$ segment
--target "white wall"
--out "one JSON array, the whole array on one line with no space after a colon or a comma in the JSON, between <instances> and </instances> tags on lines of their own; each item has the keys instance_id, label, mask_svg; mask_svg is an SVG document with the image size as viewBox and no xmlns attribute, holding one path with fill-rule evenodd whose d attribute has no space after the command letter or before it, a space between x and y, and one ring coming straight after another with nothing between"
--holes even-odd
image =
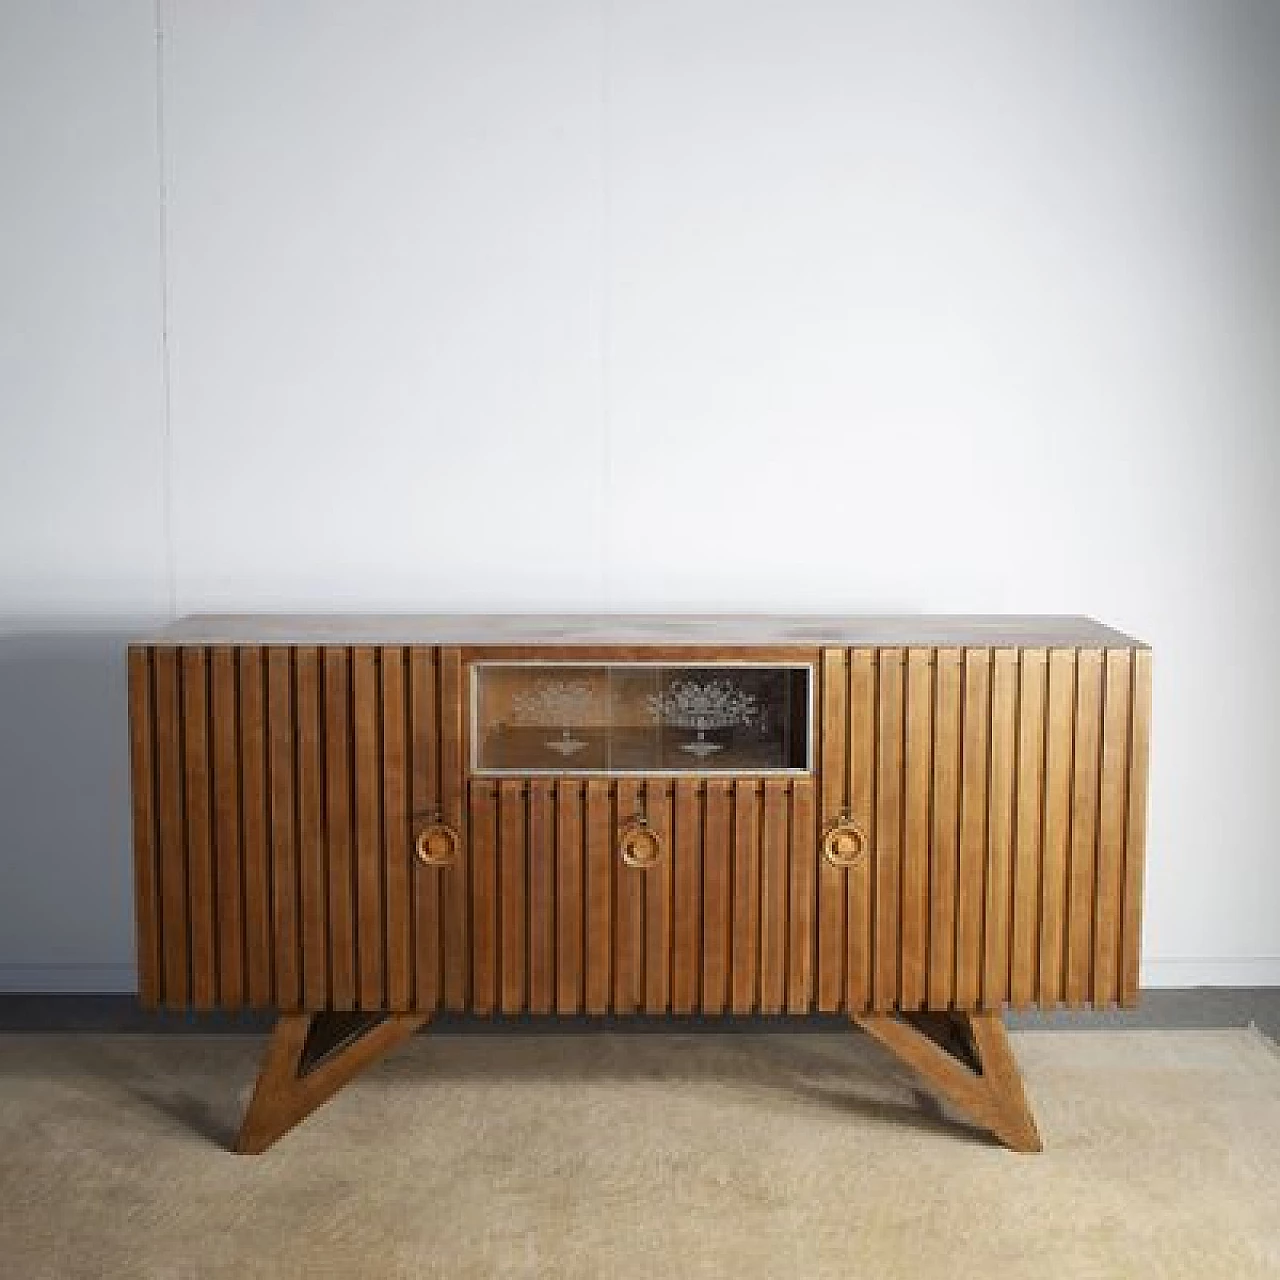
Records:
<instances>
[{"instance_id":1,"label":"white wall","mask_svg":"<svg viewBox=\"0 0 1280 1280\"><path fill-rule=\"evenodd\" d=\"M1145 977L1152 983L1280 983L1280 865L1269 799L1280 770L1280 680L1268 646L1280 623L1280 209L1280 5L1154 1L877 3L611 0L164 2L159 56L152 4L11 0L0 16L0 988L127 986L132 943L120 637L147 619L187 610L400 608L1081 611L1150 639L1157 669Z\"/></svg>"}]
</instances>

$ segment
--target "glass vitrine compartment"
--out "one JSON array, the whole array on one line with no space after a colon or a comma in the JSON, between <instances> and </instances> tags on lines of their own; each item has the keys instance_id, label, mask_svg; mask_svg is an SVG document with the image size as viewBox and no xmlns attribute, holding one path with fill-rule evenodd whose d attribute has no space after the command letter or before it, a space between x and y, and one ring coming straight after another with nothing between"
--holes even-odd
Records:
<instances>
[{"instance_id":1,"label":"glass vitrine compartment","mask_svg":"<svg viewBox=\"0 0 1280 1280\"><path fill-rule=\"evenodd\" d=\"M716 663L699 665L649 662L599 663L484 661L472 665L472 771L481 774L596 773L804 773L811 769L812 668L805 664Z\"/></svg>"}]
</instances>

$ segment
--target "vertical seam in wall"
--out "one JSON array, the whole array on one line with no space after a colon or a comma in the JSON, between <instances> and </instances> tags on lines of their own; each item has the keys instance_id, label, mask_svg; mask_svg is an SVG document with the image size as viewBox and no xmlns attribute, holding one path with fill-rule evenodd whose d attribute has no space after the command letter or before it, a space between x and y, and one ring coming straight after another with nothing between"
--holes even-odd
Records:
<instances>
[{"instance_id":1,"label":"vertical seam in wall","mask_svg":"<svg viewBox=\"0 0 1280 1280\"><path fill-rule=\"evenodd\" d=\"M610 600L610 525L613 460L611 433L611 353L612 331L610 267L612 231L612 210L610 153L610 36L612 15L610 0L600 0L600 69L599 92L600 122L600 152L599 156L601 193L600 225L599 336L600 382L599 427L601 438L601 463L602 477L600 513L600 547L601 601L607 607Z\"/></svg>"},{"instance_id":2,"label":"vertical seam in wall","mask_svg":"<svg viewBox=\"0 0 1280 1280\"><path fill-rule=\"evenodd\" d=\"M160 285L160 362L162 441L162 513L167 601L170 614L175 617L178 612L176 545L174 533L173 474L173 458L170 331L170 280L168 242L168 195L166 175L166 134L164 104L164 78L165 74L163 0L155 0L154 13L155 57L155 136L157 152L157 185Z\"/></svg>"}]
</instances>

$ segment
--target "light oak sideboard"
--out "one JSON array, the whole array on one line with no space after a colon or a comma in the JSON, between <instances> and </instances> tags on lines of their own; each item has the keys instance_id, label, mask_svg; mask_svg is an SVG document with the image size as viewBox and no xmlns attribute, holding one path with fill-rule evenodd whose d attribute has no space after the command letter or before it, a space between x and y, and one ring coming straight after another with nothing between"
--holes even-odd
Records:
<instances>
[{"instance_id":1,"label":"light oak sideboard","mask_svg":"<svg viewBox=\"0 0 1280 1280\"><path fill-rule=\"evenodd\" d=\"M1088 619L1045 617L262 616L185 618L129 651L139 996L153 1009L273 1009L279 1017L237 1145L261 1152L373 1060L444 1010L486 1015L841 1014L873 1035L972 1120L1018 1151L1041 1145L1002 1023L1002 1009L1127 1007L1137 1002L1148 773L1151 655L1146 645Z\"/></svg>"}]
</instances>

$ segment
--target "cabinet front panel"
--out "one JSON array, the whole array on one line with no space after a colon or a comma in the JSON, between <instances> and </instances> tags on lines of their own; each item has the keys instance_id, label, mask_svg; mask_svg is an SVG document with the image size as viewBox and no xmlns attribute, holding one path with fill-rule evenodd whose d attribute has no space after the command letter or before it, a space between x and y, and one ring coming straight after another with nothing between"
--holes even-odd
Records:
<instances>
[{"instance_id":1,"label":"cabinet front panel","mask_svg":"<svg viewBox=\"0 0 1280 1280\"><path fill-rule=\"evenodd\" d=\"M1150 654L1146 649L910 649L824 650L821 665L821 798L824 823L846 809L867 835L868 853L849 868L818 864L817 1005L821 1011L843 1011L1133 1004L1137 997L1149 734Z\"/></svg>"},{"instance_id":2,"label":"cabinet front panel","mask_svg":"<svg viewBox=\"0 0 1280 1280\"><path fill-rule=\"evenodd\" d=\"M140 996L146 1005L172 1007L270 1007L282 1010L466 1007L471 983L466 839L452 864L439 868L420 867L413 855L414 830L430 814L462 830L461 661L457 650L416 647L136 647L129 652Z\"/></svg>"},{"instance_id":3,"label":"cabinet front panel","mask_svg":"<svg viewBox=\"0 0 1280 1280\"><path fill-rule=\"evenodd\" d=\"M816 828L813 786L811 780L535 779L523 780L472 779L468 786L468 839L471 861L473 1009L481 1013L673 1013L808 1010L812 1001ZM662 851L647 869L629 865L619 854L622 832L628 822L642 813Z\"/></svg>"}]
</instances>

